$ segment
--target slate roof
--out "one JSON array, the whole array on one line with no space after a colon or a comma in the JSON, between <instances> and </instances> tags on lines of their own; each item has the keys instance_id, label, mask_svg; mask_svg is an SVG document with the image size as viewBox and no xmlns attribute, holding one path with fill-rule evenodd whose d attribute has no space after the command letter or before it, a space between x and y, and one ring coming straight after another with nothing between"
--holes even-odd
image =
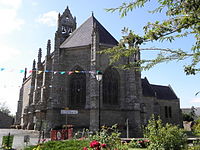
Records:
<instances>
[{"instance_id":1,"label":"slate roof","mask_svg":"<svg viewBox=\"0 0 200 150\"><path fill-rule=\"evenodd\" d=\"M102 44L117 45L118 42L117 41L106 29L102 26L94 16L92 16L89 18L78 28L61 44L60 48L69 48L73 47L86 46L92 44L92 34L95 26L99 34L99 42Z\"/></svg>"},{"instance_id":2,"label":"slate roof","mask_svg":"<svg viewBox=\"0 0 200 150\"><path fill-rule=\"evenodd\" d=\"M178 99L176 95L173 90L172 90L170 86L168 86L154 85L149 83L146 77L143 79L142 80L142 90L143 96L150 97L156 97L158 99L169 100Z\"/></svg>"},{"instance_id":3,"label":"slate roof","mask_svg":"<svg viewBox=\"0 0 200 150\"><path fill-rule=\"evenodd\" d=\"M151 86L151 85L148 81L146 77L143 79L142 80L142 90L143 96L155 97L155 92Z\"/></svg>"}]
</instances>

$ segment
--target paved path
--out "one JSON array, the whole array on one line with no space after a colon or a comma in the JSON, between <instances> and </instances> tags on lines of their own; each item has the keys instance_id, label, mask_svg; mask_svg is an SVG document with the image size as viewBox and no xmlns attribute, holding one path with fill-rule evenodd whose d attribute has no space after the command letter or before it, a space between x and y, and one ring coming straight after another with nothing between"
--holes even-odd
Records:
<instances>
[{"instance_id":1,"label":"paved path","mask_svg":"<svg viewBox=\"0 0 200 150\"><path fill-rule=\"evenodd\" d=\"M24 137L25 135L29 135L30 137L30 141L28 145L36 145L38 141L39 133L38 131L29 130L13 129L0 129L0 148L2 144L2 137L8 135L10 133L12 135L14 135L13 148L18 150L22 150L26 145L24 142Z\"/></svg>"}]
</instances>

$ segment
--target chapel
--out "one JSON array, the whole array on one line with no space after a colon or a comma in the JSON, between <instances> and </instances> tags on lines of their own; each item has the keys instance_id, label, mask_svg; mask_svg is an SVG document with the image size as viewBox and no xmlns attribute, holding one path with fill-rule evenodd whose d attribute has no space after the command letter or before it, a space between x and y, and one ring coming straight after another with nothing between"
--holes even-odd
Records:
<instances>
[{"instance_id":1,"label":"chapel","mask_svg":"<svg viewBox=\"0 0 200 150\"><path fill-rule=\"evenodd\" d=\"M115 67L109 64L109 57L105 54L100 54L99 51L116 46L119 43L94 16L93 14L81 25L77 28L76 18L71 13L68 6L63 13L58 15L58 23L53 49L51 46L51 40L47 41L46 56L42 60L42 49L39 48L37 61L33 59L33 65L31 70L31 74L27 77L27 70L25 70L23 81L20 91L15 123L17 125L21 125L23 129L33 130L40 130L42 126L46 131L66 125L72 125L75 132L85 128L96 132L103 125L107 126L118 125L118 129L122 132L122 136L126 137L129 129L129 137L139 137L142 133L142 126L146 125L148 120L152 114L160 117L164 123L168 122L177 125L181 125L180 101L173 90L171 86L154 85L150 83L146 77L142 80L141 73L138 69L123 70ZM140 59L140 53L131 57L136 61ZM118 63L126 63L128 58L123 58Z\"/></svg>"}]
</instances>

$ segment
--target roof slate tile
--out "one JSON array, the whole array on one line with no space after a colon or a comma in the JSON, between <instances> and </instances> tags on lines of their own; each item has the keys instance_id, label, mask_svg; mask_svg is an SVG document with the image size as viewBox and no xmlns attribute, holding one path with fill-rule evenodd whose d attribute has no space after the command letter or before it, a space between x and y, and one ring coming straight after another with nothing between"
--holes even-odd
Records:
<instances>
[{"instance_id":1,"label":"roof slate tile","mask_svg":"<svg viewBox=\"0 0 200 150\"><path fill-rule=\"evenodd\" d=\"M92 35L95 25L99 34L99 43L103 44L116 45L118 43L116 39L103 27L94 16L92 16L89 18L78 28L61 44L60 48L69 48L82 46L86 46L92 44Z\"/></svg>"}]
</instances>

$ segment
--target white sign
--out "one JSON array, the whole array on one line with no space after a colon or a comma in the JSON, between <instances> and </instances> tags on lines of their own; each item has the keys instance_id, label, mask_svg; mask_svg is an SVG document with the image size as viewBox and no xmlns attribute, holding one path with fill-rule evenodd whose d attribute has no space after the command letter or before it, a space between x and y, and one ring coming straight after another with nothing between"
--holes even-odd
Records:
<instances>
[{"instance_id":1,"label":"white sign","mask_svg":"<svg viewBox=\"0 0 200 150\"><path fill-rule=\"evenodd\" d=\"M78 110L61 110L61 114L78 114Z\"/></svg>"}]
</instances>

